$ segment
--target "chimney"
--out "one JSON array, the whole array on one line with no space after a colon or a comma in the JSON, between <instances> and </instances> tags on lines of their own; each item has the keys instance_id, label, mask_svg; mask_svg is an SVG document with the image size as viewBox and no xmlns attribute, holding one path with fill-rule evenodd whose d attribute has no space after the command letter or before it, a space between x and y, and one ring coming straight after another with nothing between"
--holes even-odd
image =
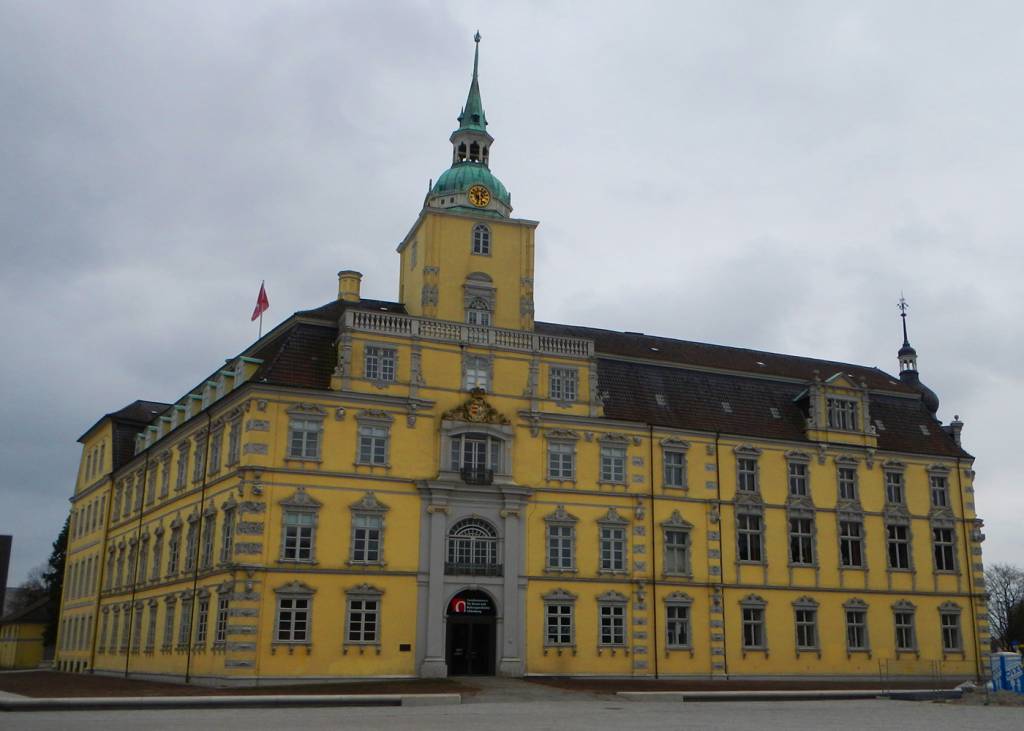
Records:
<instances>
[{"instance_id":1,"label":"chimney","mask_svg":"<svg viewBox=\"0 0 1024 731\"><path fill-rule=\"evenodd\" d=\"M338 280L339 284L338 299L347 302L358 303L360 300L360 286L362 275L360 272L349 270L343 270L338 273Z\"/></svg>"},{"instance_id":2,"label":"chimney","mask_svg":"<svg viewBox=\"0 0 1024 731\"><path fill-rule=\"evenodd\" d=\"M948 427L948 431L954 440L957 446L961 446L961 434L964 424L960 419L959 415L955 415L953 420Z\"/></svg>"}]
</instances>

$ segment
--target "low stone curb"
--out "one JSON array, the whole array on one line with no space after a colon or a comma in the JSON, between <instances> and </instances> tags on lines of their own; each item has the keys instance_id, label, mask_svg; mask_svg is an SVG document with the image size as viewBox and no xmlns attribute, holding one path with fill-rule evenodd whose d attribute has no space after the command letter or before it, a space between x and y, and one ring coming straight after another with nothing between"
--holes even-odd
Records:
<instances>
[{"instance_id":1,"label":"low stone curb","mask_svg":"<svg viewBox=\"0 0 1024 731\"><path fill-rule=\"evenodd\" d=\"M454 693L435 694L368 694L322 695L180 696L61 698L0 698L0 711L14 712L27 711L131 710L147 709L216 708L304 707L381 706L424 706L461 704L461 695Z\"/></svg>"},{"instance_id":2,"label":"low stone curb","mask_svg":"<svg viewBox=\"0 0 1024 731\"><path fill-rule=\"evenodd\" d=\"M963 691L958 689L873 690L869 689L829 690L710 691L625 691L616 693L617 697L636 702L668 702L763 701L809 700L851 700L879 698L897 700L926 700L957 699L962 697Z\"/></svg>"}]
</instances>

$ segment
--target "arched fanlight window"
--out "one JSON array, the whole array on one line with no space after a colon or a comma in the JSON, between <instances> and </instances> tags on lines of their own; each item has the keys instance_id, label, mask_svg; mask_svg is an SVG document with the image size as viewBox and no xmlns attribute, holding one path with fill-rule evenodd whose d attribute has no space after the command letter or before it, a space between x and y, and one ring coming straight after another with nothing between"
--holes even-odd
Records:
<instances>
[{"instance_id":1,"label":"arched fanlight window","mask_svg":"<svg viewBox=\"0 0 1024 731\"><path fill-rule=\"evenodd\" d=\"M495 573L498 566L498 539L496 529L487 521L476 517L464 519L454 524L448 534L447 560L449 573Z\"/></svg>"},{"instance_id":2,"label":"arched fanlight window","mask_svg":"<svg viewBox=\"0 0 1024 731\"><path fill-rule=\"evenodd\" d=\"M466 312L466 320L467 324L483 326L491 326L491 313L487 303L482 298L474 298L471 302Z\"/></svg>"},{"instance_id":3,"label":"arched fanlight window","mask_svg":"<svg viewBox=\"0 0 1024 731\"><path fill-rule=\"evenodd\" d=\"M491 233L488 226L484 224L478 224L473 228L472 239L472 253L479 255L490 255L491 241Z\"/></svg>"}]
</instances>

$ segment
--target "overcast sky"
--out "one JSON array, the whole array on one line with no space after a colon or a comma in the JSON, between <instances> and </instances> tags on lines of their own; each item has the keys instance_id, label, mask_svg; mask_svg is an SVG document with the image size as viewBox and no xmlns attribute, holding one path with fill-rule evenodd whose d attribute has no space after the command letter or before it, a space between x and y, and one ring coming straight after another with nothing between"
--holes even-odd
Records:
<instances>
[{"instance_id":1,"label":"overcast sky","mask_svg":"<svg viewBox=\"0 0 1024 731\"><path fill-rule=\"evenodd\" d=\"M46 558L66 514L81 450L75 439L101 415L139 398L172 401L257 336L249 317L262 278L270 296L269 325L334 298L339 268L362 270L364 297L397 297L397 243L415 220L429 183L450 164L449 136L469 85L474 31L481 29L481 92L495 142L491 168L512 192L514 215L537 220L537 318L857 362L895 372L901 337L896 301L905 291L922 379L940 394L942 421L962 415L965 447L977 457L977 509L987 523L986 561L1022 561L1024 504L1016 426L1022 399L1022 267L1024 5L1019 3L763 2L583 3L91 2L0 1L0 309L4 320L0 362L0 533L14 533L13 584Z\"/></svg>"}]
</instances>

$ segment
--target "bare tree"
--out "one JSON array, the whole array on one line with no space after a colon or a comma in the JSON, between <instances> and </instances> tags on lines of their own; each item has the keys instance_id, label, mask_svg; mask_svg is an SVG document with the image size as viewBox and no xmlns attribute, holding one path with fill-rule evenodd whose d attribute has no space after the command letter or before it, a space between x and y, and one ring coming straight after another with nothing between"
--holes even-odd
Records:
<instances>
[{"instance_id":1,"label":"bare tree","mask_svg":"<svg viewBox=\"0 0 1024 731\"><path fill-rule=\"evenodd\" d=\"M985 573L986 589L989 595L988 604L989 621L993 638L1004 648L1008 646L1007 635L1011 610L1024 601L1024 570L1014 565L997 563L989 566Z\"/></svg>"}]
</instances>

